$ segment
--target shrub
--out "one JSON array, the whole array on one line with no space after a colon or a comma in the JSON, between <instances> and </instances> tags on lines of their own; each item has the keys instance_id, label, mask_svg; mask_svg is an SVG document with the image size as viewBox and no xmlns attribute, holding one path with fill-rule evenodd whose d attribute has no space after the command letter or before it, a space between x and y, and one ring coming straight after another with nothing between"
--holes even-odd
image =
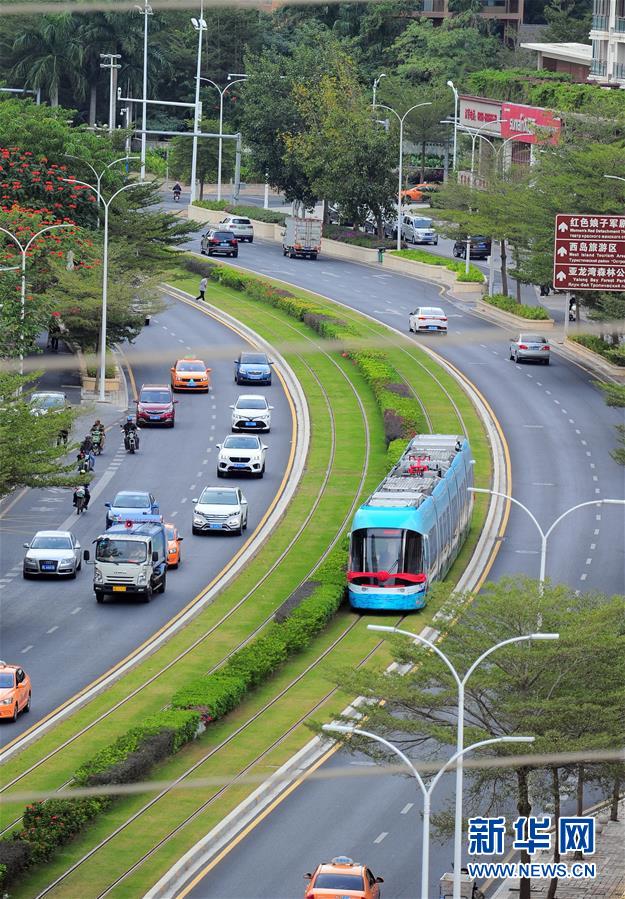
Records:
<instances>
[{"instance_id":1,"label":"shrub","mask_svg":"<svg viewBox=\"0 0 625 899\"><path fill-rule=\"evenodd\" d=\"M101 772L90 775L87 782L91 786L100 786L110 784L120 784L137 782L144 779L153 767L159 762L173 753L174 733L171 729L162 729L155 733L145 738L135 750L129 753L125 757Z\"/></svg>"},{"instance_id":2,"label":"shrub","mask_svg":"<svg viewBox=\"0 0 625 899\"><path fill-rule=\"evenodd\" d=\"M31 864L50 860L58 848L68 842L112 800L101 797L90 797L77 799L52 799L45 802L36 802L26 807L23 817L23 827L17 838L28 843L31 850Z\"/></svg>"},{"instance_id":3,"label":"shrub","mask_svg":"<svg viewBox=\"0 0 625 899\"><path fill-rule=\"evenodd\" d=\"M437 266L442 266L449 270L457 273L457 281L462 282L467 282L484 283L485 277L478 267L472 264L469 265L469 272L466 274L466 262L453 259L449 259L418 249L407 249L398 251L396 250L392 251L392 255L422 263Z\"/></svg>"},{"instance_id":4,"label":"shrub","mask_svg":"<svg viewBox=\"0 0 625 899\"><path fill-rule=\"evenodd\" d=\"M388 444L400 438L404 435L405 427L403 419L393 410L389 409L385 409L383 415L385 437Z\"/></svg>"},{"instance_id":5,"label":"shrub","mask_svg":"<svg viewBox=\"0 0 625 899\"><path fill-rule=\"evenodd\" d=\"M0 888L2 890L24 873L31 863L32 850L30 844L17 835L0 840Z\"/></svg>"},{"instance_id":6,"label":"shrub","mask_svg":"<svg viewBox=\"0 0 625 899\"><path fill-rule=\"evenodd\" d=\"M338 241L349 244L366 248L376 249L383 246L388 249L390 249L396 246L396 239L380 238L375 234L369 234L353 229L335 225L325 225L323 229L323 234L324 238Z\"/></svg>"},{"instance_id":7,"label":"shrub","mask_svg":"<svg viewBox=\"0 0 625 899\"><path fill-rule=\"evenodd\" d=\"M247 688L255 687L270 676L287 658L287 650L285 642L281 634L279 625L270 625L261 636L255 639L233 654L224 669L228 674L232 674L244 681Z\"/></svg>"},{"instance_id":8,"label":"shrub","mask_svg":"<svg viewBox=\"0 0 625 899\"><path fill-rule=\"evenodd\" d=\"M611 363L618 366L625 367L625 346L608 343L599 336L595 335L577 335L570 338L572 340L601 356Z\"/></svg>"},{"instance_id":9,"label":"shrub","mask_svg":"<svg viewBox=\"0 0 625 899\"><path fill-rule=\"evenodd\" d=\"M526 319L533 320L549 320L549 313L541 306L530 306L517 303L513 297L501 294L496 294L492 296L484 296L483 301L500 309Z\"/></svg>"},{"instance_id":10,"label":"shrub","mask_svg":"<svg viewBox=\"0 0 625 899\"><path fill-rule=\"evenodd\" d=\"M234 205L226 201L209 201L203 200L197 201L193 205L206 209L226 212L232 214L245 216L253 220L269 223L284 225L287 214L268 210L254 206L249 206L242 204Z\"/></svg>"},{"instance_id":11,"label":"shrub","mask_svg":"<svg viewBox=\"0 0 625 899\"><path fill-rule=\"evenodd\" d=\"M243 679L223 671L219 671L210 675L202 675L192 680L172 696L171 705L173 709L193 709L198 711L204 721L208 721L221 718L239 704L246 692L247 688Z\"/></svg>"},{"instance_id":12,"label":"shrub","mask_svg":"<svg viewBox=\"0 0 625 899\"><path fill-rule=\"evenodd\" d=\"M390 469L398 462L406 447L406 439L397 439L390 442L387 451L387 463Z\"/></svg>"}]
</instances>

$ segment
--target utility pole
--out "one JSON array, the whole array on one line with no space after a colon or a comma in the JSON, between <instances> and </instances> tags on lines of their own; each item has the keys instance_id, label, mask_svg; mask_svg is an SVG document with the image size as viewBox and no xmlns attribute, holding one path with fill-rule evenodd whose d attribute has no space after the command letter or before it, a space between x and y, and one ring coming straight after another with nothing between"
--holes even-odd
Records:
<instances>
[{"instance_id":1,"label":"utility pole","mask_svg":"<svg viewBox=\"0 0 625 899\"><path fill-rule=\"evenodd\" d=\"M191 18L193 26L198 33L198 42L196 76L195 104L192 158L191 172L190 203L192 205L196 198L196 179L197 163L198 133L200 129L201 114L200 93L201 56L202 46L202 36L207 27L206 22L203 17L203 0L201 0L199 19Z\"/></svg>"},{"instance_id":2,"label":"utility pole","mask_svg":"<svg viewBox=\"0 0 625 899\"><path fill-rule=\"evenodd\" d=\"M140 157L141 161L140 180L145 180L146 137L147 107L147 76L148 54L148 17L154 13L147 0L144 0L144 7L136 7L144 17L143 69L142 100L142 119L141 152Z\"/></svg>"},{"instance_id":3,"label":"utility pole","mask_svg":"<svg viewBox=\"0 0 625 899\"><path fill-rule=\"evenodd\" d=\"M101 53L99 56L107 62L100 63L100 68L109 69L110 73L109 90L109 118L108 129L110 134L115 129L116 119L116 100L117 90L116 86L117 76L117 72L122 66L114 61L121 58L121 54L105 53Z\"/></svg>"}]
</instances>

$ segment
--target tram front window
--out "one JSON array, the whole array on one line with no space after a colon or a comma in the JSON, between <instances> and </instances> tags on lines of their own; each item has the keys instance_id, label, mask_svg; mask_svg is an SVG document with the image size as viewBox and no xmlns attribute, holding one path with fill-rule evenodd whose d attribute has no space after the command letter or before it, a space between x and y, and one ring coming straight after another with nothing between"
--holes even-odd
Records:
<instances>
[{"instance_id":1,"label":"tram front window","mask_svg":"<svg viewBox=\"0 0 625 899\"><path fill-rule=\"evenodd\" d=\"M422 568L421 535L404 529L370 528L353 532L350 566L352 571L371 572L385 571L392 574L405 573L420 573Z\"/></svg>"}]
</instances>

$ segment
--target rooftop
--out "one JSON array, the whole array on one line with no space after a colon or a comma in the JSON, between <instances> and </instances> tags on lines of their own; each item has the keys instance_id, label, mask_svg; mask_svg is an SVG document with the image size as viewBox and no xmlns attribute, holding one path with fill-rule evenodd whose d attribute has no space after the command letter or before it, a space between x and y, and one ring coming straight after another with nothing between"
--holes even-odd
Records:
<instances>
[{"instance_id":1,"label":"rooftop","mask_svg":"<svg viewBox=\"0 0 625 899\"><path fill-rule=\"evenodd\" d=\"M548 57L574 63L586 64L590 66L592 58L592 45L573 42L565 43L521 42L521 48L539 52Z\"/></svg>"}]
</instances>

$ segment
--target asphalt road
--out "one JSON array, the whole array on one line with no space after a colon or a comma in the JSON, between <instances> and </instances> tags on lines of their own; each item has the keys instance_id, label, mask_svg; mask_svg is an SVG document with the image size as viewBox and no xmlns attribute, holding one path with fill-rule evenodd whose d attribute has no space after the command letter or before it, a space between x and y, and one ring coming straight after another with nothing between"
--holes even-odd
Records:
<instances>
[{"instance_id":1,"label":"asphalt road","mask_svg":"<svg viewBox=\"0 0 625 899\"><path fill-rule=\"evenodd\" d=\"M242 245L236 265L321 293L407 333L408 313L418 305L441 305L449 316L450 334L447 338L421 335L413 338L431 345L470 378L489 402L501 424L511 452L513 495L529 507L545 529L569 507L587 500L625 497L624 471L608 455L615 442L614 425L622 419L618 410L607 408L599 391L592 385L593 375L555 355L550 366L516 365L508 359L508 331L472 315L470 303L442 299L436 286L367 266L321 257L316 261L285 259L278 245L262 241ZM320 861L342 853L370 864L375 873L386 877L382 892L386 899L414 898L418 881L422 802L410 781L401 777L354 778L304 781L246 836L191 893L197 899L254 899L260 895L292 899L305 891L302 876ZM574 512L557 527L548 543L547 576L581 591L623 592L625 571L624 517L621 507L590 507ZM491 572L492 580L510 574L539 575L539 538L535 527L525 512L513 507L507 532ZM430 897L438 897L438 878L451 868L452 844L431 844ZM446 777L433 797L434 812L453 795L453 780ZM324 768L350 764L351 757L341 751ZM411 624L419 630L418 615Z\"/></svg>"},{"instance_id":2,"label":"asphalt road","mask_svg":"<svg viewBox=\"0 0 625 899\"><path fill-rule=\"evenodd\" d=\"M102 479L108 481L101 495L93 498L87 514L69 520L84 549L105 527L105 502L122 489L151 490L158 499L165 521L175 522L184 538L181 568L169 572L166 594L155 595L150 605L118 600L97 605L92 588L92 569L85 565L75 580L22 580L23 542L31 538L36 530L58 528L72 512L71 490L30 490L0 520L0 616L2 624L0 658L23 665L33 680L33 706L30 715L21 715L16 724L1 723L0 739L4 745L131 652L189 602L221 570L246 538L229 535L193 536L191 530L192 497L198 496L204 486L217 483L215 444L230 432L230 405L240 393L259 392L269 395L274 406L272 430L265 441L269 446L266 474L262 480L230 479L230 484L240 483L249 502L249 535L253 530L276 493L284 473L290 448L291 418L288 403L278 378L270 388L239 387L234 384L232 359L245 344L236 334L190 307L172 301L168 309L159 315L125 351L138 386L144 383L168 383L170 364L183 355L199 355L212 369L213 389L209 395L178 394L175 429L142 428L140 452L134 456L126 455L116 426L109 433L104 453L97 460L92 491Z\"/></svg>"}]
</instances>

